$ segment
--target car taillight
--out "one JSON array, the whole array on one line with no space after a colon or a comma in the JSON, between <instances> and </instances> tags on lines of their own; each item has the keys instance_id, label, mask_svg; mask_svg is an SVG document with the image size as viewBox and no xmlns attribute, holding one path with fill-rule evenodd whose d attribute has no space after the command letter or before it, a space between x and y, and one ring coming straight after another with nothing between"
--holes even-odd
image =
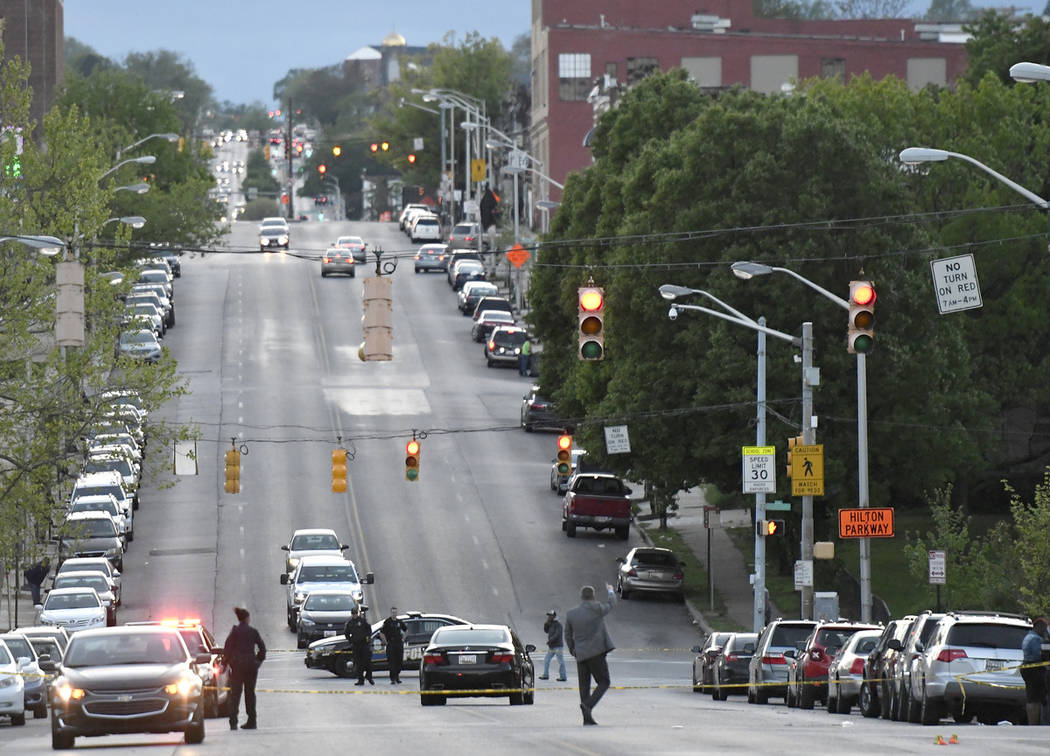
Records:
<instances>
[{"instance_id":1,"label":"car taillight","mask_svg":"<svg viewBox=\"0 0 1050 756\"><path fill-rule=\"evenodd\" d=\"M507 663L509 664L513 662L514 657L513 653L505 652L494 652L492 655L492 663Z\"/></svg>"},{"instance_id":2,"label":"car taillight","mask_svg":"<svg viewBox=\"0 0 1050 756\"><path fill-rule=\"evenodd\" d=\"M425 654L423 660L424 664L435 665L440 665L445 664L445 659L441 653L435 653L433 654Z\"/></svg>"},{"instance_id":3,"label":"car taillight","mask_svg":"<svg viewBox=\"0 0 1050 756\"><path fill-rule=\"evenodd\" d=\"M324 260L325 263L329 263L331 262L331 258L327 257Z\"/></svg>"},{"instance_id":4,"label":"car taillight","mask_svg":"<svg viewBox=\"0 0 1050 756\"><path fill-rule=\"evenodd\" d=\"M767 664L786 664L786 659L781 655L774 656L762 656L762 663Z\"/></svg>"},{"instance_id":5,"label":"car taillight","mask_svg":"<svg viewBox=\"0 0 1050 756\"><path fill-rule=\"evenodd\" d=\"M941 650L937 657L937 661L950 663L951 661L962 658L968 658L965 650L957 648L948 648Z\"/></svg>"},{"instance_id":6,"label":"car taillight","mask_svg":"<svg viewBox=\"0 0 1050 756\"><path fill-rule=\"evenodd\" d=\"M740 657L738 655L730 653L726 655L726 661L729 662L734 662L739 661Z\"/></svg>"},{"instance_id":7,"label":"car taillight","mask_svg":"<svg viewBox=\"0 0 1050 756\"><path fill-rule=\"evenodd\" d=\"M673 576L674 581L675 580L681 580L683 577L683 573L679 572L676 572Z\"/></svg>"},{"instance_id":8,"label":"car taillight","mask_svg":"<svg viewBox=\"0 0 1050 756\"><path fill-rule=\"evenodd\" d=\"M864 671L864 659L859 658L855 659L850 668L850 673L854 675L862 675Z\"/></svg>"},{"instance_id":9,"label":"car taillight","mask_svg":"<svg viewBox=\"0 0 1050 756\"><path fill-rule=\"evenodd\" d=\"M637 571L633 568L628 571L627 575L631 577L637 577Z\"/></svg>"}]
</instances>

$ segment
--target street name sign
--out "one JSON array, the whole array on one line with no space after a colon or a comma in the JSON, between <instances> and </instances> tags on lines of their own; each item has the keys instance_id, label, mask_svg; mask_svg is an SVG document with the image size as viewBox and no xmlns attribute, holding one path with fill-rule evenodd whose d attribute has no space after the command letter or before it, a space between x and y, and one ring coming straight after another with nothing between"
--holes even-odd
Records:
<instances>
[{"instance_id":1,"label":"street name sign","mask_svg":"<svg viewBox=\"0 0 1050 756\"><path fill-rule=\"evenodd\" d=\"M797 445L791 451L791 492L792 496L824 496L824 469L823 444L814 445Z\"/></svg>"},{"instance_id":2,"label":"street name sign","mask_svg":"<svg viewBox=\"0 0 1050 756\"><path fill-rule=\"evenodd\" d=\"M946 584L946 552L943 550L928 550L928 583L934 585L942 585Z\"/></svg>"},{"instance_id":3,"label":"street name sign","mask_svg":"<svg viewBox=\"0 0 1050 756\"><path fill-rule=\"evenodd\" d=\"M772 511L781 511L790 512L792 508L791 502L787 502L780 500L776 500L771 502L766 502L765 509L767 512Z\"/></svg>"},{"instance_id":4,"label":"street name sign","mask_svg":"<svg viewBox=\"0 0 1050 756\"><path fill-rule=\"evenodd\" d=\"M983 307L974 261L972 253L954 257L931 261L931 269L939 313L943 314Z\"/></svg>"},{"instance_id":5,"label":"street name sign","mask_svg":"<svg viewBox=\"0 0 1050 756\"><path fill-rule=\"evenodd\" d=\"M775 470L775 446L744 446L742 450L742 465L743 493L774 493L776 489Z\"/></svg>"},{"instance_id":6,"label":"street name sign","mask_svg":"<svg viewBox=\"0 0 1050 756\"><path fill-rule=\"evenodd\" d=\"M894 508L852 508L838 510L839 532L839 538L861 538L865 537L886 538L894 537Z\"/></svg>"}]
</instances>

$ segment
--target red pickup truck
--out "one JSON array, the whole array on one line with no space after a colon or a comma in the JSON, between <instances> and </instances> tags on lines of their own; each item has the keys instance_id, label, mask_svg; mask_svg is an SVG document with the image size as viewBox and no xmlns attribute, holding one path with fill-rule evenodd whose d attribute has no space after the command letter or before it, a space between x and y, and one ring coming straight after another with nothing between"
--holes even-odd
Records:
<instances>
[{"instance_id":1,"label":"red pickup truck","mask_svg":"<svg viewBox=\"0 0 1050 756\"><path fill-rule=\"evenodd\" d=\"M632 515L629 497L632 491L614 475L605 473L578 473L572 479L564 499L562 528L568 537L574 538L578 527L589 527L597 530L614 529L617 536L623 540L627 540Z\"/></svg>"}]
</instances>

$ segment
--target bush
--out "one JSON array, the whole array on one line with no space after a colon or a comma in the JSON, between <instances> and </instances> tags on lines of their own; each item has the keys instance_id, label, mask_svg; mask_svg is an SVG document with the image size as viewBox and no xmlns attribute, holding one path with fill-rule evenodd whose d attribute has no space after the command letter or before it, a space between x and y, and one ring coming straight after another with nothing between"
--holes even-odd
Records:
<instances>
[{"instance_id":1,"label":"bush","mask_svg":"<svg viewBox=\"0 0 1050 756\"><path fill-rule=\"evenodd\" d=\"M280 207L277 201L269 198L258 198L247 203L244 211L240 217L243 220L260 220L266 217L281 215Z\"/></svg>"}]
</instances>

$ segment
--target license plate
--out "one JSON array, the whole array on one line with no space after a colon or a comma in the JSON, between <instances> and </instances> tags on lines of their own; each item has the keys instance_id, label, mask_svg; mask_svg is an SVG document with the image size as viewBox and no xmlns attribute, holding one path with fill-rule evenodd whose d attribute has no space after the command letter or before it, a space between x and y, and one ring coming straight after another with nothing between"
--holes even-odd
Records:
<instances>
[{"instance_id":1,"label":"license plate","mask_svg":"<svg viewBox=\"0 0 1050 756\"><path fill-rule=\"evenodd\" d=\"M324 637L330 637L335 636L337 631L335 630L325 630L324 633Z\"/></svg>"},{"instance_id":2,"label":"license plate","mask_svg":"<svg viewBox=\"0 0 1050 756\"><path fill-rule=\"evenodd\" d=\"M600 523L606 523L610 522L612 518L609 516L600 516L595 519Z\"/></svg>"},{"instance_id":3,"label":"license plate","mask_svg":"<svg viewBox=\"0 0 1050 756\"><path fill-rule=\"evenodd\" d=\"M477 664L477 656L472 654L470 655L464 655L459 655L459 664Z\"/></svg>"},{"instance_id":4,"label":"license plate","mask_svg":"<svg viewBox=\"0 0 1050 756\"><path fill-rule=\"evenodd\" d=\"M1007 662L1003 660L995 659L990 659L986 661L986 671L998 671L1003 669L1007 666Z\"/></svg>"},{"instance_id":5,"label":"license plate","mask_svg":"<svg viewBox=\"0 0 1050 756\"><path fill-rule=\"evenodd\" d=\"M418 660L422 658L422 647L415 647L407 650L407 658L411 660Z\"/></svg>"}]
</instances>

